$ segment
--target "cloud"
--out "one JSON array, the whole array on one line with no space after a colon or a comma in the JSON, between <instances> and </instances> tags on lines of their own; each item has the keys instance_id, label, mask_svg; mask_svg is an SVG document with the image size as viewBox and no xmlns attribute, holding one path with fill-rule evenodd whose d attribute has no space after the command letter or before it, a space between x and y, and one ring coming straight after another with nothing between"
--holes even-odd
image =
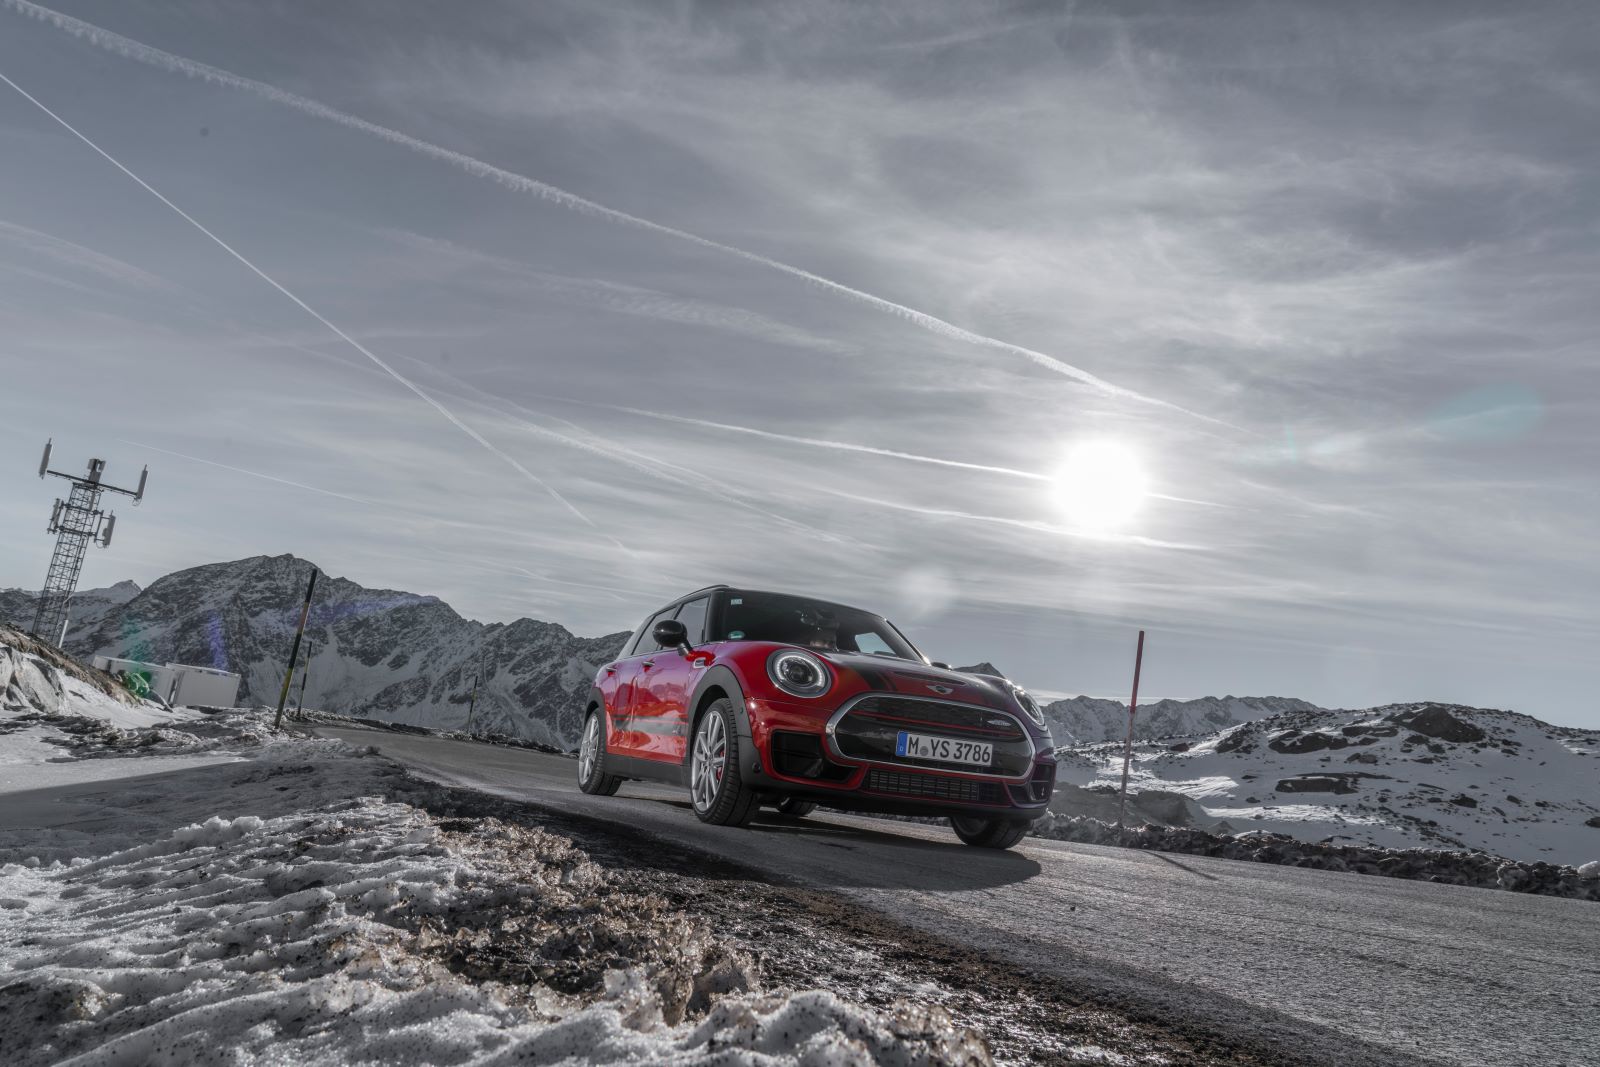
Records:
<instances>
[{"instance_id":1,"label":"cloud","mask_svg":"<svg viewBox=\"0 0 1600 1067\"><path fill-rule=\"evenodd\" d=\"M386 374L421 399L481 447L501 460L526 479L541 488L576 517L593 528L595 522L551 485L465 423L431 396L399 373L359 341L341 329L166 197L5 75L0 73L0 81L12 88L91 149L157 199L246 268L355 349ZM604 535L625 551L625 547L612 536Z\"/></svg>"},{"instance_id":2,"label":"cloud","mask_svg":"<svg viewBox=\"0 0 1600 1067\"><path fill-rule=\"evenodd\" d=\"M1047 354L960 327L938 317L852 287L790 264L614 209L528 177L356 117L270 85L168 53L25 0L0 0L20 13L42 20L98 47L140 62L247 92L311 115L382 139L458 167L468 173L584 214L680 240L766 267L904 319L921 328L955 340L1018 355L1052 371L1119 398L1163 407L1213 424L1228 425L1224 421L1112 383Z\"/></svg>"}]
</instances>

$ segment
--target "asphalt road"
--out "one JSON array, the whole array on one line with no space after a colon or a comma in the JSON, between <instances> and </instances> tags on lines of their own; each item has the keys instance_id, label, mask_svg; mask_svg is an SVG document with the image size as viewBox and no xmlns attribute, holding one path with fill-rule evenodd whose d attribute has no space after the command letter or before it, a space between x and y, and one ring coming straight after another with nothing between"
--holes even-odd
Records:
<instances>
[{"instance_id":1,"label":"asphalt road","mask_svg":"<svg viewBox=\"0 0 1600 1067\"><path fill-rule=\"evenodd\" d=\"M318 732L376 748L427 778L646 831L650 836L745 865L782 881L835 892L947 941L958 941L1164 1014L1207 1019L1226 1035L1300 1049L1333 1063L1600 1064L1600 907L1593 903L1346 874L1031 839L1008 853L969 849L940 827L820 813L802 821L759 821L747 830L708 826L697 821L680 790L629 782L615 798L587 797L575 788L575 761L523 750L380 731L326 727Z\"/></svg>"}]
</instances>

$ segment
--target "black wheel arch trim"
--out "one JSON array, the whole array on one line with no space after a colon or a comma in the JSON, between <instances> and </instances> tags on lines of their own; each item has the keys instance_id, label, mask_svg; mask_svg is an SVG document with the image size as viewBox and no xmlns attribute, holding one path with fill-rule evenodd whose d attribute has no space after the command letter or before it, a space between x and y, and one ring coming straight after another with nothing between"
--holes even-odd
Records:
<instances>
[{"instance_id":1,"label":"black wheel arch trim","mask_svg":"<svg viewBox=\"0 0 1600 1067\"><path fill-rule=\"evenodd\" d=\"M705 697L710 689L716 688L723 691L736 708L735 721L741 741L749 741L753 737L742 685L732 669L724 664L714 664L704 671L690 693L689 705L692 710L688 725L691 738L705 703Z\"/></svg>"}]
</instances>

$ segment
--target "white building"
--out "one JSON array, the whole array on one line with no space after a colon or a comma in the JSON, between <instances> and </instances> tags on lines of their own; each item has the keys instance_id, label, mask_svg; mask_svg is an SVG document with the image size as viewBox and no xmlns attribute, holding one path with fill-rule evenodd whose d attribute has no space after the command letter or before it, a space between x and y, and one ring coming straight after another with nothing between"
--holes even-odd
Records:
<instances>
[{"instance_id":1,"label":"white building","mask_svg":"<svg viewBox=\"0 0 1600 1067\"><path fill-rule=\"evenodd\" d=\"M173 664L160 665L127 659L96 656L92 662L94 667L115 675L120 672L143 675L149 680L150 694L173 706L233 707L241 680L239 675L208 667Z\"/></svg>"}]
</instances>

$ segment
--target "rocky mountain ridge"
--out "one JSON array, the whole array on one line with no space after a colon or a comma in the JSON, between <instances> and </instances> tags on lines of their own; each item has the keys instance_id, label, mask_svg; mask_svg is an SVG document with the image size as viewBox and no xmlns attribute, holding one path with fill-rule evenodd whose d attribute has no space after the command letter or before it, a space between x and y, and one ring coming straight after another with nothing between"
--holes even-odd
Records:
<instances>
[{"instance_id":1,"label":"rocky mountain ridge","mask_svg":"<svg viewBox=\"0 0 1600 1067\"><path fill-rule=\"evenodd\" d=\"M1420 846L1478 850L1519 860L1579 864L1600 858L1600 732L1558 727L1516 712L1423 702L1344 712L1310 707L1284 711L1197 737L1136 744L1130 791L1185 798L1185 809L1171 823L1227 833L1258 830L1286 833L1305 841L1401 848ZM1121 771L1122 744L1110 741L1063 751L1060 781L1095 793L1114 793Z\"/></svg>"},{"instance_id":2,"label":"rocky mountain ridge","mask_svg":"<svg viewBox=\"0 0 1600 1067\"><path fill-rule=\"evenodd\" d=\"M69 604L69 635L77 631L94 628L110 612L138 596L142 590L134 581L125 580L108 587L76 591ZM37 604L38 592L12 588L0 590L0 622L24 629L31 627Z\"/></svg>"},{"instance_id":3,"label":"rocky mountain ridge","mask_svg":"<svg viewBox=\"0 0 1600 1067\"><path fill-rule=\"evenodd\" d=\"M1134 720L1134 740L1203 735L1284 712L1311 712L1325 710L1301 699L1284 697L1237 697L1231 695L1183 700L1165 699L1139 704ZM1128 726L1128 704L1119 700L1082 696L1053 701L1044 707L1046 717L1058 741L1089 743L1124 740Z\"/></svg>"},{"instance_id":4,"label":"rocky mountain ridge","mask_svg":"<svg viewBox=\"0 0 1600 1067\"><path fill-rule=\"evenodd\" d=\"M464 727L480 662L483 675L473 713L473 727L568 749L576 743L582 699L598 666L618 652L627 634L581 639L557 624L523 618L508 624L467 621L440 599L397 590L368 589L350 580L323 574L318 580L303 650L309 668L304 703L309 707L452 730ZM239 702L275 703L312 564L288 554L211 564L176 572L91 615L79 615L68 635L66 650L83 658L96 654L216 667L242 675ZM291 686L291 705L299 698L299 674Z\"/></svg>"}]
</instances>

